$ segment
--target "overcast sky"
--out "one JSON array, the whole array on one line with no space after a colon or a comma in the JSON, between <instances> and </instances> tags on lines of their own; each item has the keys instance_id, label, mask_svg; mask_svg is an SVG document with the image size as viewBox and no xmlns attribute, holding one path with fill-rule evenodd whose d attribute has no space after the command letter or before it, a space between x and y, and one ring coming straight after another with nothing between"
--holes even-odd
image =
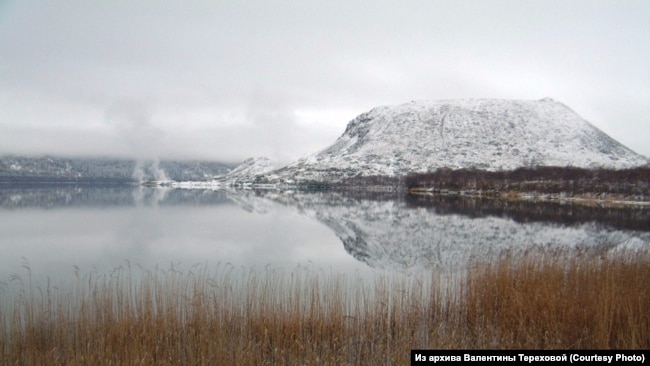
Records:
<instances>
[{"instance_id":1,"label":"overcast sky","mask_svg":"<svg viewBox=\"0 0 650 366\"><path fill-rule=\"evenodd\" d=\"M566 1L458 1L352 1L243 1L87 0L0 0L0 153L169 158L191 158L235 161L262 155L284 162L323 149L343 133L348 120L378 105L403 103L415 99L485 98L538 99L549 97L563 102L593 124L637 152L650 157L650 1Z\"/></svg>"}]
</instances>

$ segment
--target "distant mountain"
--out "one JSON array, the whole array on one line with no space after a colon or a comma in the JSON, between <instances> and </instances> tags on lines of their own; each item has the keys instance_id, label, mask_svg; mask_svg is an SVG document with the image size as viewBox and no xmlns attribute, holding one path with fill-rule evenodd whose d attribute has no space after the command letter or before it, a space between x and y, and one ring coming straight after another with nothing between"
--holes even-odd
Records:
<instances>
[{"instance_id":1,"label":"distant mountain","mask_svg":"<svg viewBox=\"0 0 650 366\"><path fill-rule=\"evenodd\" d=\"M75 180L143 181L157 179L164 177L174 180L205 180L225 175L232 170L233 165L220 162L202 161L140 161L124 159L96 158L67 158L47 156L41 157L30 157L10 155L0 158L0 181L7 181L16 182L34 180L48 181Z\"/></svg>"},{"instance_id":2,"label":"distant mountain","mask_svg":"<svg viewBox=\"0 0 650 366\"><path fill-rule=\"evenodd\" d=\"M564 104L547 98L540 100L494 100L486 99L464 100L416 101L400 105L377 107L351 121L342 136L327 148L276 171L271 175L281 180L314 181L335 180L357 176L398 176L410 173L434 171L439 168L472 168L490 170L509 170L525 166L557 166L627 168L648 164L648 159L632 151L586 121Z\"/></svg>"}]
</instances>

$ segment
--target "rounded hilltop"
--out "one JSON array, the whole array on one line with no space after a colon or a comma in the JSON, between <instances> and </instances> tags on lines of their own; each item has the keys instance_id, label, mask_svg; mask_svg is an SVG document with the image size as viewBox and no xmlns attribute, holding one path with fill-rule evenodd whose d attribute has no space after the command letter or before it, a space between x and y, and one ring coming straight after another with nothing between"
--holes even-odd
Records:
<instances>
[{"instance_id":1,"label":"rounded hilltop","mask_svg":"<svg viewBox=\"0 0 650 366\"><path fill-rule=\"evenodd\" d=\"M648 160L615 140L582 118L567 106L550 98L538 100L475 99L413 101L405 104L376 107L350 121L345 131L332 145L315 154L303 158L278 171L282 177L300 180L325 180L358 176L396 176L419 172L427 172L442 168L471 168L487 170L508 170L529 166L567 166L589 168L609 168L620 169L646 165Z\"/></svg>"}]
</instances>

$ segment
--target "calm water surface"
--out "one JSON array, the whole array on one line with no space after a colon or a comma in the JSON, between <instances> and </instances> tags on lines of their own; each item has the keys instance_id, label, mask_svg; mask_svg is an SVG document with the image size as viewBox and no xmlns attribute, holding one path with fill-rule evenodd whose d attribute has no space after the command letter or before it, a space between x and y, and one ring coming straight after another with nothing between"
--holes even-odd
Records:
<instances>
[{"instance_id":1,"label":"calm water surface","mask_svg":"<svg viewBox=\"0 0 650 366\"><path fill-rule=\"evenodd\" d=\"M0 188L0 281L8 282L14 273L25 273L25 266L29 266L33 277L64 281L74 275L75 265L82 272L96 271L101 273L126 264L147 268L164 267L188 268L196 263L211 266L227 263L234 266L261 267L268 265L290 269L302 265L345 272L405 272L436 268L441 270L458 269L473 258L488 258L504 252L531 249L577 248L603 252L615 252L622 249L645 250L650 249L650 214L648 209L631 210L551 204L520 203L440 197L436 198L350 196L332 193L288 194L161 189L129 187Z\"/></svg>"},{"instance_id":2,"label":"calm water surface","mask_svg":"<svg viewBox=\"0 0 650 366\"><path fill-rule=\"evenodd\" d=\"M223 192L176 191L130 188L105 188L5 189L0 192L0 278L7 279L13 273L22 271L22 266L27 261L34 275L45 275L55 278L73 273L73 266L79 267L82 272L93 270L101 272L129 263L147 268L175 266L186 267L199 263L204 264L230 263L236 266L263 266L269 264L282 267L292 267L298 264L307 264L351 270L365 266L346 253L337 237L323 224L301 214L293 208L267 202L248 208L245 202L238 205Z\"/></svg>"}]
</instances>

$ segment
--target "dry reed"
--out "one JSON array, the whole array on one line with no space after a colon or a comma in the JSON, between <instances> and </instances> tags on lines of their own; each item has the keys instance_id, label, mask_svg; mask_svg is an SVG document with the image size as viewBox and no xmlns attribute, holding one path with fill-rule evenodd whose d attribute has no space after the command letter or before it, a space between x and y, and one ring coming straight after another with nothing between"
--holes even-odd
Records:
<instances>
[{"instance_id":1,"label":"dry reed","mask_svg":"<svg viewBox=\"0 0 650 366\"><path fill-rule=\"evenodd\" d=\"M371 282L359 275L341 274L302 266L288 272L274 268L250 269L222 264L211 273L206 266L196 266L184 273L174 268L165 270L124 267L103 275L92 273L77 277L72 284L34 286L27 267L25 279L16 275L0 294L0 363L28 365L52 364L137 365L193 364L282 365L322 365L409 364L410 348L650 348L650 295L646 285L650 282L650 256L646 254L605 257L555 253L550 255L505 256L495 263L474 263L460 281L434 275L377 275ZM10 284L18 289L9 294Z\"/></svg>"}]
</instances>

